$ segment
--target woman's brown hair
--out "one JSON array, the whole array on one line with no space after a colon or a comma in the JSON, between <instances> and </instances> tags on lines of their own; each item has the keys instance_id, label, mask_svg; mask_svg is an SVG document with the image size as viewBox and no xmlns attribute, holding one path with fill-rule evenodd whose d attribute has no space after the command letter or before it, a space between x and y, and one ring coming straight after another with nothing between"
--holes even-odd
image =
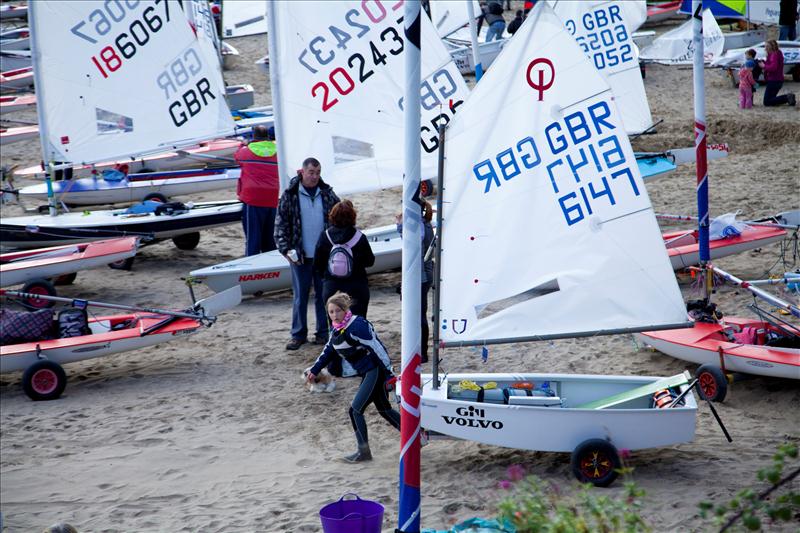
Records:
<instances>
[{"instance_id":1,"label":"woman's brown hair","mask_svg":"<svg viewBox=\"0 0 800 533\"><path fill-rule=\"evenodd\" d=\"M338 227L355 226L356 222L357 214L351 201L349 200L342 200L331 208L328 217L331 224Z\"/></svg>"}]
</instances>

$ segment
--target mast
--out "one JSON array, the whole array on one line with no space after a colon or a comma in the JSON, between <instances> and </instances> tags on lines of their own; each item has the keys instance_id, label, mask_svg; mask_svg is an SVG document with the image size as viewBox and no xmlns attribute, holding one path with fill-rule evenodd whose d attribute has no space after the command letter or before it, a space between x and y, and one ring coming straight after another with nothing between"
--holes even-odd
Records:
<instances>
[{"instance_id":1,"label":"mast","mask_svg":"<svg viewBox=\"0 0 800 533\"><path fill-rule=\"evenodd\" d=\"M480 56L478 48L478 38L475 19L473 0L464 0L467 2L467 6L472 47L472 54L475 67L476 82L480 80L483 74L483 69L480 60Z\"/></svg>"},{"instance_id":2,"label":"mast","mask_svg":"<svg viewBox=\"0 0 800 533\"><path fill-rule=\"evenodd\" d=\"M438 390L440 384L439 379L439 360L441 331L440 326L440 293L442 238L443 234L443 218L442 214L443 206L444 184L445 144L445 124L439 124L439 152L438 177L436 186L438 191L437 198L436 223L437 232L435 240L434 273L433 316L432 318L433 328L432 354L432 386L434 390Z\"/></svg>"},{"instance_id":3,"label":"mast","mask_svg":"<svg viewBox=\"0 0 800 533\"><path fill-rule=\"evenodd\" d=\"M707 162L707 144L705 110L704 93L704 52L703 29L703 15L702 0L692 0L694 53L693 60L695 135L698 217L700 267L706 271L704 299L708 300L710 296L712 276L707 270L707 265L710 259L709 240L708 185Z\"/></svg>"},{"instance_id":4,"label":"mast","mask_svg":"<svg viewBox=\"0 0 800 533\"><path fill-rule=\"evenodd\" d=\"M421 339L421 233L422 229L420 205L414 199L420 188L420 122L421 16L419 0L406 0L404 8L405 71L406 75L404 102L405 132L404 147L405 175L403 182L402 304L401 369L401 443L399 467L399 498L398 531L405 533L416 533L420 531L420 414L421 386L420 377L421 357L420 353Z\"/></svg>"},{"instance_id":5,"label":"mast","mask_svg":"<svg viewBox=\"0 0 800 533\"><path fill-rule=\"evenodd\" d=\"M53 158L49 145L47 131L47 123L45 119L44 104L44 85L41 81L40 63L41 55L40 49L37 38L39 34L36 30L36 2L31 2L28 8L30 10L28 18L30 32L31 56L33 65L34 85L38 95L37 116L39 128L39 133L42 152L43 163L45 167L45 177L47 189L49 212L50 216L55 216L57 212L55 198L52 185Z\"/></svg>"},{"instance_id":6,"label":"mast","mask_svg":"<svg viewBox=\"0 0 800 533\"><path fill-rule=\"evenodd\" d=\"M278 60L278 39L274 9L273 0L268 0L266 4L267 9L268 37L268 47L270 66L269 72L276 143L277 147L279 182L281 192L288 187L290 177L285 173L288 163L286 154L285 133L282 126L281 99L281 89L279 76L277 72Z\"/></svg>"}]
</instances>

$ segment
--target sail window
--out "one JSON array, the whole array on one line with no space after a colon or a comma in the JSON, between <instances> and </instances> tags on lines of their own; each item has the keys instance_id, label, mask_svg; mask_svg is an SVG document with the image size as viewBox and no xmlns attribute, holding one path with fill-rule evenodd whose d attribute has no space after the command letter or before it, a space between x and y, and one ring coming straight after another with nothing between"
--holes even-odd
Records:
<instances>
[{"instance_id":1,"label":"sail window","mask_svg":"<svg viewBox=\"0 0 800 533\"><path fill-rule=\"evenodd\" d=\"M483 319L522 303L537 298L559 291L560 289L557 279L553 279L538 285L521 293L499 300L476 306L475 309L478 320Z\"/></svg>"}]
</instances>

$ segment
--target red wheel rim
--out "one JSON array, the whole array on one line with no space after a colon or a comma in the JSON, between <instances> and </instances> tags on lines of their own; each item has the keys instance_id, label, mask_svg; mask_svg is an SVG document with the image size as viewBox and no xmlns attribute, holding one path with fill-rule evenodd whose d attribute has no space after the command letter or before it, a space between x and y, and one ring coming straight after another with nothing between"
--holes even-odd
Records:
<instances>
[{"instance_id":1,"label":"red wheel rim","mask_svg":"<svg viewBox=\"0 0 800 533\"><path fill-rule=\"evenodd\" d=\"M46 300L39 298L34 297L32 298L28 298L26 301L29 306L36 308L44 308L48 306L49 302ZM48 296L49 294L46 288L41 286L34 286L29 288L28 288L27 292L31 294L41 295Z\"/></svg>"},{"instance_id":2,"label":"red wheel rim","mask_svg":"<svg viewBox=\"0 0 800 533\"><path fill-rule=\"evenodd\" d=\"M705 397L709 399L713 399L716 395L718 391L716 381L711 373L703 372L699 377L699 385Z\"/></svg>"},{"instance_id":3,"label":"red wheel rim","mask_svg":"<svg viewBox=\"0 0 800 533\"><path fill-rule=\"evenodd\" d=\"M34 373L31 380L31 386L36 393L44 395L52 393L57 388L58 382L58 377L55 372L49 369L43 369Z\"/></svg>"},{"instance_id":4,"label":"red wheel rim","mask_svg":"<svg viewBox=\"0 0 800 533\"><path fill-rule=\"evenodd\" d=\"M580 470L582 475L587 479L599 479L604 477L610 473L614 468L612 459L604 452L600 450L595 450L589 452L582 457L580 461Z\"/></svg>"}]
</instances>

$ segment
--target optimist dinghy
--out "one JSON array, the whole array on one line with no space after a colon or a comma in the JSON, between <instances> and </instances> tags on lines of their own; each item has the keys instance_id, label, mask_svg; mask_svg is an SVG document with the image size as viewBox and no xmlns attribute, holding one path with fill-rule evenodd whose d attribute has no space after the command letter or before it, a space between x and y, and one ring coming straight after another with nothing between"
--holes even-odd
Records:
<instances>
[{"instance_id":1,"label":"optimist dinghy","mask_svg":"<svg viewBox=\"0 0 800 533\"><path fill-rule=\"evenodd\" d=\"M154 212L137 213L124 209L64 213L56 215L40 215L4 218L0 219L0 245L9 248L35 248L95 240L101 237L128 235L150 235L156 240L171 239L181 249L194 249L200 241L199 232L206 229L239 222L241 218L241 204L238 200L189 204L177 206L166 204L156 208Z\"/></svg>"},{"instance_id":2,"label":"optimist dinghy","mask_svg":"<svg viewBox=\"0 0 800 533\"><path fill-rule=\"evenodd\" d=\"M23 371L22 383L24 391L32 400L50 400L58 398L66 387L66 375L61 365L156 345L195 333L203 327L212 325L220 313L237 305L242 297L237 287L195 303L192 307L184 311L175 311L140 308L121 305L62 298L51 298L81 308L92 306L133 310L137 312L121 315L92 317L87 323L91 333L65 338L48 338L12 343L4 343L0 348L0 373ZM4 295L26 297L25 293L3 291ZM43 314L53 311L47 309L37 312Z\"/></svg>"},{"instance_id":3,"label":"optimist dinghy","mask_svg":"<svg viewBox=\"0 0 800 533\"><path fill-rule=\"evenodd\" d=\"M30 126L23 126L7 128L0 128L0 146L6 146L11 144L28 140L38 138L39 134L39 128L35 124Z\"/></svg>"},{"instance_id":4,"label":"optimist dinghy","mask_svg":"<svg viewBox=\"0 0 800 533\"><path fill-rule=\"evenodd\" d=\"M90 242L0 254L0 286L5 287L43 279L52 278L122 261L135 257L139 244L139 237L131 236ZM31 292L27 289L23 292Z\"/></svg>"},{"instance_id":5,"label":"optimist dinghy","mask_svg":"<svg viewBox=\"0 0 800 533\"><path fill-rule=\"evenodd\" d=\"M787 235L786 230L776 226L759 225L746 227L737 235L710 241L710 259L716 259L758 248L783 240ZM700 264L699 245L699 234L696 230L668 232L662 235L674 270L678 270Z\"/></svg>"},{"instance_id":6,"label":"optimist dinghy","mask_svg":"<svg viewBox=\"0 0 800 533\"><path fill-rule=\"evenodd\" d=\"M686 373L668 377L556 375L536 373L449 374L439 379L438 348L473 346L677 328L688 325L684 305L621 117L606 79L597 72L549 5L540 1L448 126L446 151L459 157L447 157L439 213L442 217L438 269L439 311L434 330L433 375L422 375L422 395L403 397L403 406L420 407L421 427L446 436L519 449L572 452L573 473L581 480L605 487L617 477L618 448L638 449L677 444L693 440L697 407ZM402 375L404 380L418 370L419 354L413 354ZM593 10L609 10L609 2L592 2ZM546 226L546 233L531 229Z\"/></svg>"},{"instance_id":7,"label":"optimist dinghy","mask_svg":"<svg viewBox=\"0 0 800 533\"><path fill-rule=\"evenodd\" d=\"M24 94L26 95L12 96L0 96L0 114L4 114L17 111L23 110L31 107L35 107L36 103L36 96L33 94Z\"/></svg>"},{"instance_id":8,"label":"optimist dinghy","mask_svg":"<svg viewBox=\"0 0 800 533\"><path fill-rule=\"evenodd\" d=\"M53 193L59 201L67 205L93 205L137 202L154 199L164 202L171 197L224 189L235 187L240 174L240 168L208 169L169 171L162 172L129 174L118 180L107 179L100 177L85 178L57 181L52 184ZM39 184L22 188L19 192L20 198L46 202L48 198L47 184Z\"/></svg>"},{"instance_id":9,"label":"optimist dinghy","mask_svg":"<svg viewBox=\"0 0 800 533\"><path fill-rule=\"evenodd\" d=\"M0 75L0 90L5 91L18 91L34 85L34 77L32 67L28 67L23 69L3 71Z\"/></svg>"},{"instance_id":10,"label":"optimist dinghy","mask_svg":"<svg viewBox=\"0 0 800 533\"><path fill-rule=\"evenodd\" d=\"M214 291L219 292L238 285L243 295L264 293L291 288L291 271L289 263L278 251L273 251L246 257L192 271L190 275L194 281L204 283ZM369 274L400 268L401 262L402 240L394 225L390 225L362 231L370 242L375 259L374 265L366 270Z\"/></svg>"}]
</instances>

